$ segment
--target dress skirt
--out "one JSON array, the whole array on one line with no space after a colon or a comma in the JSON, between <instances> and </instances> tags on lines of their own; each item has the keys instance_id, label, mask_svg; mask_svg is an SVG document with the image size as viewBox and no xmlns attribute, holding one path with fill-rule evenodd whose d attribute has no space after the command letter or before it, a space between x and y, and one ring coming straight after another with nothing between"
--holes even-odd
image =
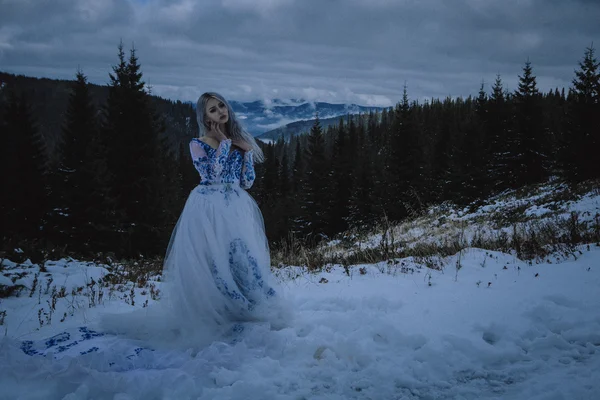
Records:
<instances>
[{"instance_id":1,"label":"dress skirt","mask_svg":"<svg viewBox=\"0 0 600 400\"><path fill-rule=\"evenodd\" d=\"M178 342L182 344L207 344L230 332L237 324L250 321L270 322L273 327L285 325L288 318L288 311L284 311L281 296L271 273L269 249L265 233L263 217L254 199L237 184L220 184L198 185L191 192L173 232L167 250L164 264L161 300L147 310L131 314L128 318L126 333L138 337L164 342ZM120 324L105 317L105 326L123 331L123 325L116 329Z\"/></svg>"}]
</instances>

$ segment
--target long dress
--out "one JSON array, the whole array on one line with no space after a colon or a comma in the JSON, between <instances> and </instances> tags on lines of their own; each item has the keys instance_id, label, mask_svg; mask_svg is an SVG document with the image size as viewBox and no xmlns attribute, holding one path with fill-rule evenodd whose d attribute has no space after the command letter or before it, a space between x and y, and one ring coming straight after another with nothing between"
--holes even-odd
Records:
<instances>
[{"instance_id":1,"label":"long dress","mask_svg":"<svg viewBox=\"0 0 600 400\"><path fill-rule=\"evenodd\" d=\"M290 319L289 308L285 306L270 270L270 258L262 214L253 198L245 191L254 184L255 174L252 151L245 152L233 147L230 139L221 141L219 147L215 149L198 139L193 139L189 145L194 165L200 176L200 183L191 192L172 234L164 262L162 296L161 300L157 306L140 315L128 316L127 328L115 320L105 319L105 325L140 338L164 342L180 342L185 345L203 345L218 339L244 322L259 321L270 323L273 328L284 327Z\"/></svg>"}]
</instances>

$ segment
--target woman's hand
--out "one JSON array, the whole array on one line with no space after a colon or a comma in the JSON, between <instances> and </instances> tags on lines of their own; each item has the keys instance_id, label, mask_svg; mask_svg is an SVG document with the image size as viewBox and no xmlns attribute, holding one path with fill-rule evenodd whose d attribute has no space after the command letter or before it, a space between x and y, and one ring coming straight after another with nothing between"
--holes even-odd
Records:
<instances>
[{"instance_id":1,"label":"woman's hand","mask_svg":"<svg viewBox=\"0 0 600 400\"><path fill-rule=\"evenodd\" d=\"M233 140L232 143L234 145L246 152L252 150L252 148L247 142L239 140Z\"/></svg>"},{"instance_id":2,"label":"woman's hand","mask_svg":"<svg viewBox=\"0 0 600 400\"><path fill-rule=\"evenodd\" d=\"M211 130L214 134L216 139L220 142L224 140L228 139L228 138L223 132L220 127L218 123L211 121Z\"/></svg>"}]
</instances>

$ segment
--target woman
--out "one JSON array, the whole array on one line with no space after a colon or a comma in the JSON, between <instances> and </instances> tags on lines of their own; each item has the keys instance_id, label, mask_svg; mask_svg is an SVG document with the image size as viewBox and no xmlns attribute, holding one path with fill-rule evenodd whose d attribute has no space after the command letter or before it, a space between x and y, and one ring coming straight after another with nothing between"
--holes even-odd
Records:
<instances>
[{"instance_id":1,"label":"woman","mask_svg":"<svg viewBox=\"0 0 600 400\"><path fill-rule=\"evenodd\" d=\"M253 137L242 128L228 102L217 93L205 93L199 98L196 108L200 137L192 140L189 145L194 166L199 171L200 183L191 192L172 236L165 261L166 300L174 311L180 314L181 321L191 321L190 330L203 326L219 331L238 321L264 320L274 322L279 319L276 304L279 291L274 289L270 267L270 256L261 213L255 201L244 189L250 189L255 179L254 160L263 161L263 154Z\"/></svg>"},{"instance_id":2,"label":"woman","mask_svg":"<svg viewBox=\"0 0 600 400\"><path fill-rule=\"evenodd\" d=\"M217 93L206 93L199 97L196 109L200 135L189 143L194 167L199 171L200 182L191 192L171 237L164 264L162 299L157 306L145 313L143 317L131 316L125 330L137 337L175 344L202 345L218 339L228 332L239 330L243 321L262 321L271 323L272 327L282 327L290 316L283 308L279 290L275 288L270 268L270 257L262 215L255 201L245 190L251 187L255 178L254 161L263 161L263 154L253 137L242 128L228 102ZM104 327L114 326L119 323L109 321ZM119 324L121 329L113 328L123 332L123 325Z\"/></svg>"}]
</instances>

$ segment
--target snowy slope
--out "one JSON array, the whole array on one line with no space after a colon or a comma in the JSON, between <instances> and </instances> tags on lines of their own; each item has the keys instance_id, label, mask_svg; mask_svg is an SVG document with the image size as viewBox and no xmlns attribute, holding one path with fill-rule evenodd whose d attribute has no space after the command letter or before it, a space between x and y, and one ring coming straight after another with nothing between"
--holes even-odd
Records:
<instances>
[{"instance_id":1,"label":"snowy slope","mask_svg":"<svg viewBox=\"0 0 600 400\"><path fill-rule=\"evenodd\" d=\"M95 328L100 313L122 312L153 305L161 288L157 277L139 285L115 282L111 267L71 260L52 261L43 266L2 261L0 284L15 288L11 296L0 299L0 312L6 311L1 329L6 333L0 344L0 399L421 399L566 399L590 400L600 398L600 246L592 243L578 246L567 254L534 263L517 259L515 254L469 247L450 257L440 258L440 269L428 269L419 258L409 257L393 261L343 267L330 264L318 273L308 273L304 268L290 266L274 271L295 308L295 318L288 328L273 331L267 324L247 324L204 349L184 351L153 348L137 340L109 335ZM598 199L585 195L576 201L561 203L568 216L574 208L593 219ZM463 218L474 223L479 211L447 214L446 220ZM23 286L17 298L17 285Z\"/></svg>"},{"instance_id":2,"label":"snowy slope","mask_svg":"<svg viewBox=\"0 0 600 400\"><path fill-rule=\"evenodd\" d=\"M565 233L570 234L573 227L580 233L600 231L600 193L599 189L587 190L575 193L563 183L551 183L529 186L526 192L509 191L464 208L448 203L430 207L422 215L387 229L379 225L371 233L347 234L344 241L336 240L329 243L321 250L326 253L336 255L347 255L366 249L373 249L381 246L382 238L389 242L393 239L396 251L409 253L416 248L421 248L427 245L442 247L452 246L462 248L484 244L494 247L499 247L496 243L504 240L510 242L515 232L521 236L527 236L529 232L543 233L549 229L555 230L551 234L559 235Z\"/></svg>"}]
</instances>

